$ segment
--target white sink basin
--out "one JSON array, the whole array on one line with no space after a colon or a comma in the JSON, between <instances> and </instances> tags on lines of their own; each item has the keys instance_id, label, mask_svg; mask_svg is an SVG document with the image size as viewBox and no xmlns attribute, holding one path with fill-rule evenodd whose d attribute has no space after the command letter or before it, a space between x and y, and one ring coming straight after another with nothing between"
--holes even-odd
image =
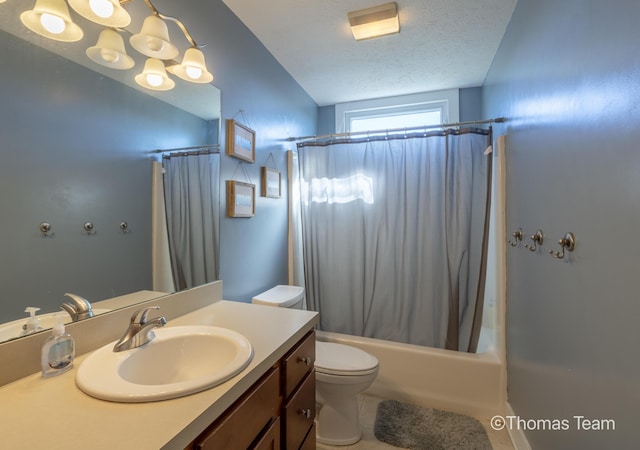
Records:
<instances>
[{"instance_id":1,"label":"white sink basin","mask_svg":"<svg viewBox=\"0 0 640 450\"><path fill-rule=\"evenodd\" d=\"M209 326L178 326L153 329L157 338L142 347L120 352L113 352L114 342L97 350L84 360L78 369L76 376L76 384L82 391L96 398L119 402L144 402L162 400L184 396L211 388L228 380L243 370L251 361L253 354L252 347L248 339L233 330Z\"/></svg>"}]
</instances>

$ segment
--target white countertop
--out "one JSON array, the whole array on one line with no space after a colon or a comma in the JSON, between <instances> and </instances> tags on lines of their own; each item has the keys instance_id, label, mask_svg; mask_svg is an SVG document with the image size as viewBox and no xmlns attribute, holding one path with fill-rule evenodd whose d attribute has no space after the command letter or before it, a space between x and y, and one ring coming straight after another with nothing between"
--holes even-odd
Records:
<instances>
[{"instance_id":1,"label":"white countertop","mask_svg":"<svg viewBox=\"0 0 640 450\"><path fill-rule=\"evenodd\" d=\"M249 366L233 379L203 392L176 399L147 403L118 403L99 400L86 395L75 386L75 374L78 367L88 354L77 357L71 371L56 377L44 379L37 373L0 387L0 448L21 449L41 448L70 450L75 449L182 449L233 403L244 392L293 345L317 323L317 313L227 301L221 301L172 320L165 326L190 325L212 325L232 329L246 336L253 346L254 356ZM123 333L128 324L122 323Z\"/></svg>"}]
</instances>

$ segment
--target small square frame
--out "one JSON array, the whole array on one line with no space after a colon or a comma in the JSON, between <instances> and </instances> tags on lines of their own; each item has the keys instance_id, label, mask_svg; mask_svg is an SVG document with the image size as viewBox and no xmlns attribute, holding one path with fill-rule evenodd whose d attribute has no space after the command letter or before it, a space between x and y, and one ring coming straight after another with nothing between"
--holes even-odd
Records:
<instances>
[{"instance_id":1,"label":"small square frame","mask_svg":"<svg viewBox=\"0 0 640 450\"><path fill-rule=\"evenodd\" d=\"M249 162L253 163L255 159L255 131L233 119L229 119L227 122L227 155L233 157Z\"/></svg>"},{"instance_id":2,"label":"small square frame","mask_svg":"<svg viewBox=\"0 0 640 450\"><path fill-rule=\"evenodd\" d=\"M264 166L262 168L261 193L263 197L274 198L281 198L281 172L276 169L271 168Z\"/></svg>"},{"instance_id":3,"label":"small square frame","mask_svg":"<svg viewBox=\"0 0 640 450\"><path fill-rule=\"evenodd\" d=\"M255 186L256 185L232 180L226 180L227 194L227 208L228 216L234 218L247 218L255 216Z\"/></svg>"}]
</instances>

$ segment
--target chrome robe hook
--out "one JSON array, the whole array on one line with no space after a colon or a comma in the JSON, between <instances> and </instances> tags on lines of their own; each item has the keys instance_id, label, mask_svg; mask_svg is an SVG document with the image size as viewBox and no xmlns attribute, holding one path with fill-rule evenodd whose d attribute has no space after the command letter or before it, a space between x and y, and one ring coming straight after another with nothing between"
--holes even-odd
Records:
<instances>
[{"instance_id":1,"label":"chrome robe hook","mask_svg":"<svg viewBox=\"0 0 640 450\"><path fill-rule=\"evenodd\" d=\"M518 246L521 241L523 240L524 236L524 232L521 227L517 229L517 230L512 233L512 235L515 240L515 242L508 240L509 245L513 247L514 247Z\"/></svg>"},{"instance_id":2,"label":"chrome robe hook","mask_svg":"<svg viewBox=\"0 0 640 450\"><path fill-rule=\"evenodd\" d=\"M543 244L544 236L542 230L537 230L536 234L531 236L531 240L533 241L533 245L525 244L525 248L529 249L528 250L533 252L537 250L537 247L542 245Z\"/></svg>"},{"instance_id":3,"label":"chrome robe hook","mask_svg":"<svg viewBox=\"0 0 640 450\"><path fill-rule=\"evenodd\" d=\"M47 222L43 222L39 224L39 229L42 234L43 237L54 237L55 233L51 231L51 224Z\"/></svg>"},{"instance_id":4,"label":"chrome robe hook","mask_svg":"<svg viewBox=\"0 0 640 450\"><path fill-rule=\"evenodd\" d=\"M564 237L559 240L558 242L561 247L561 251L557 251L549 250L549 254L553 257L559 259L563 259L565 255L565 249L569 251L569 252L573 252L575 248L575 238L572 232L567 232Z\"/></svg>"}]
</instances>

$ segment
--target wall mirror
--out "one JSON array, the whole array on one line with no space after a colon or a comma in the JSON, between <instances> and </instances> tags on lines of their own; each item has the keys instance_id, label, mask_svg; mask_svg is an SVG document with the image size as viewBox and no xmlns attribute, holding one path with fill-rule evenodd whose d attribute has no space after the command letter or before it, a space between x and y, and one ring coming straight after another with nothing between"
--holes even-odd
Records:
<instances>
[{"instance_id":1,"label":"wall mirror","mask_svg":"<svg viewBox=\"0 0 640 450\"><path fill-rule=\"evenodd\" d=\"M33 7L23 1L0 2L0 54L3 69L0 111L0 205L0 329L8 322L27 320L26 307L39 307L38 315L58 312L67 292L83 296L93 303L106 299L121 298L111 309L147 299L161 294L152 290L152 164L161 160L161 150L218 144L220 121L220 92L214 85L192 85L179 80L169 96L150 95L129 80L118 79L89 60L81 62L77 58L94 40L89 26L84 27L85 36L76 47L76 55L66 54L68 45L47 40L27 31L18 19L21 9ZM135 7L144 7L143 2L130 2L132 19L136 20ZM132 78L143 63L137 60L134 70L124 75ZM147 293L141 296L120 297L141 291ZM75 21L82 24L82 19L71 11ZM0 341L15 338L0 334ZM40 320L45 329L49 322Z\"/></svg>"}]
</instances>

